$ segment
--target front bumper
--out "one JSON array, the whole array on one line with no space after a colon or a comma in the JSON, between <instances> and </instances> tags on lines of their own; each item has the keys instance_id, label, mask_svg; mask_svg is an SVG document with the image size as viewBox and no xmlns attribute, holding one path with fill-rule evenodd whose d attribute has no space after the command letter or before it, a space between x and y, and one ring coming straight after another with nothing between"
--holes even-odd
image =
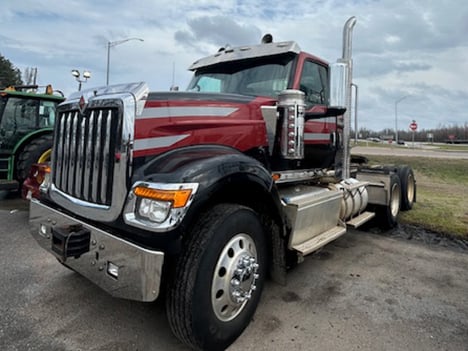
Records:
<instances>
[{"instance_id":1,"label":"front bumper","mask_svg":"<svg viewBox=\"0 0 468 351\"><path fill-rule=\"evenodd\" d=\"M84 276L113 296L139 301L153 301L158 297L164 256L164 252L148 250L114 236L98 228L46 206L35 199L31 199L30 208L30 227L31 233L41 246L56 257L67 266ZM75 234L79 237L79 244L74 248L68 247L71 242L76 241Z\"/></svg>"}]
</instances>

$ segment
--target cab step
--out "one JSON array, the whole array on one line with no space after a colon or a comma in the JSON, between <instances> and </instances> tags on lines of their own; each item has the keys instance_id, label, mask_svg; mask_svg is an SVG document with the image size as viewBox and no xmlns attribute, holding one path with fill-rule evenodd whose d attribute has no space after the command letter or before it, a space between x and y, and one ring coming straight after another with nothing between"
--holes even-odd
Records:
<instances>
[{"instance_id":1,"label":"cab step","mask_svg":"<svg viewBox=\"0 0 468 351\"><path fill-rule=\"evenodd\" d=\"M373 218L375 217L375 213L373 212L366 211L364 212L358 216L353 218L345 223L347 224L347 225L353 228L356 228L367 222Z\"/></svg>"},{"instance_id":2,"label":"cab step","mask_svg":"<svg viewBox=\"0 0 468 351\"><path fill-rule=\"evenodd\" d=\"M300 244L294 245L293 248L303 255L307 255L313 252L344 234L346 233L346 228L341 226L336 226Z\"/></svg>"}]
</instances>

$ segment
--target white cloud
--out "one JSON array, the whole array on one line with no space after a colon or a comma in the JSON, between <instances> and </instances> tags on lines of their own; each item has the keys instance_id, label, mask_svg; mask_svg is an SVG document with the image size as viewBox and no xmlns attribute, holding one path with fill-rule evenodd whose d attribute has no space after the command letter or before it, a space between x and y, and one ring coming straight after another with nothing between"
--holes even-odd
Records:
<instances>
[{"instance_id":1,"label":"white cloud","mask_svg":"<svg viewBox=\"0 0 468 351\"><path fill-rule=\"evenodd\" d=\"M466 123L468 119L466 110L468 66L468 3L445 0L410 0L405 2L362 0L347 1L339 0L284 1L236 0L144 0L137 2L103 0L99 1L83 0L23 0L19 2L4 1L0 15L2 26L0 37L0 53L22 70L28 67L38 67L40 84L51 83L68 94L77 88L77 83L70 73L71 69L90 70L93 74L86 86L105 84L107 43L133 37L142 38L144 42L130 41L111 48L111 83L146 80L153 90L166 90L171 86L175 67L175 82L183 88L191 77L186 67L201 56L211 53L227 43L232 45L258 43L263 33L272 33L275 40L296 40L302 49L333 63L341 54L342 30L344 22L352 15L358 17L353 39L354 63L354 80L359 86L359 117L367 128L376 129L394 127L394 104L396 99L407 94L413 96L400 104L402 123L411 118L417 119L421 128L433 128L442 123Z\"/></svg>"}]
</instances>

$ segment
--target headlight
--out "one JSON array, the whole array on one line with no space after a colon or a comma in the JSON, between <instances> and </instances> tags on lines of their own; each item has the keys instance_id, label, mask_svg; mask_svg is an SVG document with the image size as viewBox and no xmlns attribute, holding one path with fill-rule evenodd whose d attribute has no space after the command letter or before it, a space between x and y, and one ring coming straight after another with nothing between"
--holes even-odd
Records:
<instances>
[{"instance_id":1,"label":"headlight","mask_svg":"<svg viewBox=\"0 0 468 351\"><path fill-rule=\"evenodd\" d=\"M138 214L142 217L148 218L148 219L157 223L161 223L165 221L169 214L171 207L171 202L158 201L145 198L140 200L138 208Z\"/></svg>"},{"instance_id":2,"label":"headlight","mask_svg":"<svg viewBox=\"0 0 468 351\"><path fill-rule=\"evenodd\" d=\"M163 183L137 182L132 188L128 198L124 213L124 219L127 224L149 230L158 232L167 231L173 229L181 222L189 207L198 188L198 183Z\"/></svg>"}]
</instances>

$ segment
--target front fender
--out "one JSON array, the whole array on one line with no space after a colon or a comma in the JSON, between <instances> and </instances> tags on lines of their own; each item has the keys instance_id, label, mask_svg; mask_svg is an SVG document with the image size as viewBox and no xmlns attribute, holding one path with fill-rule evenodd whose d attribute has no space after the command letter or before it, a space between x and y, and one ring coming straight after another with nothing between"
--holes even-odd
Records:
<instances>
[{"instance_id":1,"label":"front fender","mask_svg":"<svg viewBox=\"0 0 468 351\"><path fill-rule=\"evenodd\" d=\"M266 207L272 209L276 216L281 216L281 206L278 193L270 172L261 162L230 147L213 145L202 145L177 149L156 157L138 169L133 176L133 184L139 181L151 183L170 184L197 183L197 191L183 222L189 224L198 218L201 213L217 202L235 202L244 204L260 211Z\"/></svg>"},{"instance_id":2,"label":"front fender","mask_svg":"<svg viewBox=\"0 0 468 351\"><path fill-rule=\"evenodd\" d=\"M156 157L142 167L134 174L133 181L145 181L155 183L197 183L198 187L194 198L179 228L181 234L189 232L192 225L198 219L216 203L233 201L249 206L260 213L262 222L269 234L271 256L275 257L270 264L270 273L275 281L284 283L286 270L284 218L283 219L281 201L270 171L259 161L242 153L235 149L223 146L210 146L202 145L177 149Z\"/></svg>"},{"instance_id":3,"label":"front fender","mask_svg":"<svg viewBox=\"0 0 468 351\"><path fill-rule=\"evenodd\" d=\"M223 146L211 145L204 145L200 146L192 146L170 151L154 158L134 173L133 182L140 181L175 183L198 183L200 192L210 188L221 180L235 176L241 176L256 183L267 191L271 191L273 184L271 173L257 160L242 153L235 149Z\"/></svg>"}]
</instances>

